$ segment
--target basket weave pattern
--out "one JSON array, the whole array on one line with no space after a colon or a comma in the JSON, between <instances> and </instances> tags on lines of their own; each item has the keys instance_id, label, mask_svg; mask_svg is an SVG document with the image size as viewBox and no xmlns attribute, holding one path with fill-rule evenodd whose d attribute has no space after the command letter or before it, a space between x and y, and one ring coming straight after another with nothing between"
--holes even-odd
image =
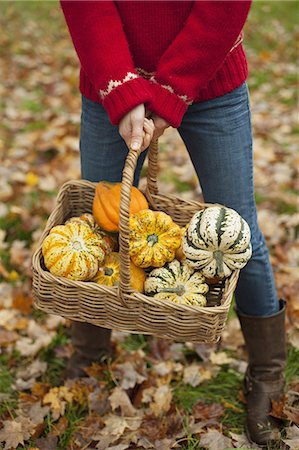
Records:
<instances>
[{"instance_id":1,"label":"basket weave pattern","mask_svg":"<svg viewBox=\"0 0 299 450\"><path fill-rule=\"evenodd\" d=\"M137 333L150 334L183 342L188 341L212 343L218 341L224 328L228 312L240 271L234 271L231 276L222 283L211 285L207 298L208 302L206 307L194 307L174 304L173 302L159 300L133 290L130 286L129 229L129 214L130 194L137 160L140 153L130 150L123 173L120 214L120 287L109 287L91 282L74 281L52 275L45 267L42 254L42 243L52 227L63 223L71 217L80 215L87 212L91 213L96 183L82 180L68 182L63 185L58 195L55 208L50 216L33 257L33 287L34 303L36 307L48 313L57 314L69 319L89 322L102 327ZM162 195L158 193L156 181L157 169L157 143L152 143L149 153L149 165L146 190L145 194L151 209L163 211L170 215L178 225L185 226L197 211L210 205L203 203L184 201L172 195Z\"/></svg>"}]
</instances>

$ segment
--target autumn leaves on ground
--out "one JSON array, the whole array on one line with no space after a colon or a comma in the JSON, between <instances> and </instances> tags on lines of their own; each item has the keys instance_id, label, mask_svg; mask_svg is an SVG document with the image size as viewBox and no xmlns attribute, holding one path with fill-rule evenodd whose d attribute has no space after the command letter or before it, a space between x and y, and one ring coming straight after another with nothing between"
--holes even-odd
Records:
<instances>
[{"instance_id":1,"label":"autumn leaves on ground","mask_svg":"<svg viewBox=\"0 0 299 450\"><path fill-rule=\"evenodd\" d=\"M205 449L258 448L247 441L244 432L245 408L240 386L246 365L246 356L237 319L232 312L221 341L216 347L210 346L173 343L149 337L113 332L114 359L102 365L92 365L83 381L64 382L62 378L66 360L72 352L69 336L69 324L59 317L46 315L32 308L30 257L54 203L58 188L67 180L79 177L78 139L80 115L80 99L77 87L78 65L57 2L2 2L0 20L5 33L0 36L1 67L0 214L0 449L76 450L89 449ZM296 151L296 135L298 131L296 99L296 22L296 2L267 2L254 3L246 28L245 38L250 70L249 82L253 115L256 195L260 224L268 242L280 297L287 299L288 362L286 370L286 396L283 403L274 405L273 414L283 417L285 426L280 440L268 449L299 449L299 310L298 297L299 285L298 264L299 260L298 167L299 160ZM159 186L162 192L175 192L187 199L197 199L200 189L183 145L174 131L169 130L161 141Z\"/></svg>"}]
</instances>

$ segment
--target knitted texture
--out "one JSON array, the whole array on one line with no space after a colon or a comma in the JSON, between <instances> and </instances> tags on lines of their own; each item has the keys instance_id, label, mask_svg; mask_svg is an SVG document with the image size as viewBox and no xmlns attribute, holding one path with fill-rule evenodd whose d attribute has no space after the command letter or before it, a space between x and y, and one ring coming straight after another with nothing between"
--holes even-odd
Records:
<instances>
[{"instance_id":1,"label":"knitted texture","mask_svg":"<svg viewBox=\"0 0 299 450\"><path fill-rule=\"evenodd\" d=\"M242 30L252 1L243 0L227 1L78 1L61 0L61 4L72 39L81 64L80 81L80 89L82 94L91 100L103 104L113 124L117 124L126 113L139 104L145 103L149 109L164 118L174 127L178 127L188 106L192 103L210 99L225 94L242 84L248 76L246 58L242 44Z\"/></svg>"}]
</instances>

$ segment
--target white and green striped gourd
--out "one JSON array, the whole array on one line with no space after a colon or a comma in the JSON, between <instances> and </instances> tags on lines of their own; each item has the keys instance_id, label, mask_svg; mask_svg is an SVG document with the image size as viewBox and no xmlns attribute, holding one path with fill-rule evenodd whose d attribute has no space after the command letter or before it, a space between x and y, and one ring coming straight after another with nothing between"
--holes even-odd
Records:
<instances>
[{"instance_id":1,"label":"white and green striped gourd","mask_svg":"<svg viewBox=\"0 0 299 450\"><path fill-rule=\"evenodd\" d=\"M200 272L197 272L189 266L174 259L173 261L160 268L153 269L150 273L145 282L144 287L145 293L158 299L163 300L170 300L177 304L193 305L200 306L206 306L206 299L205 295L209 289L204 277Z\"/></svg>"},{"instance_id":2,"label":"white and green striped gourd","mask_svg":"<svg viewBox=\"0 0 299 450\"><path fill-rule=\"evenodd\" d=\"M223 278L228 277L234 270L243 268L251 257L252 251L250 240L251 236L250 229L246 221L233 209L221 206L212 206L198 212L193 216L183 237L182 249L186 257L186 263L192 267L201 270L203 274L206 278L218 277Z\"/></svg>"}]
</instances>

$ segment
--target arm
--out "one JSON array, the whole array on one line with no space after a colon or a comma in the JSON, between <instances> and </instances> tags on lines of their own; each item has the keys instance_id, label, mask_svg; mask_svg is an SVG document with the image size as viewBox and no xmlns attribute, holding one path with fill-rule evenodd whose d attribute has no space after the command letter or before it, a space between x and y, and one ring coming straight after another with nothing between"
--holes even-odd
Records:
<instances>
[{"instance_id":1,"label":"arm","mask_svg":"<svg viewBox=\"0 0 299 450\"><path fill-rule=\"evenodd\" d=\"M174 126L178 127L189 104L191 104L201 88L205 88L213 76L220 67L236 41L244 25L252 1L234 1L195 1L192 9L183 29L164 53L160 59L155 76L152 81L153 100L149 103L148 108Z\"/></svg>"},{"instance_id":2,"label":"arm","mask_svg":"<svg viewBox=\"0 0 299 450\"><path fill-rule=\"evenodd\" d=\"M136 106L151 100L151 95L149 88L149 82L145 80L136 73L133 61L118 12L113 1L76 1L60 0L61 6L82 68L101 97L103 105L107 111L113 124L118 124L122 117Z\"/></svg>"}]
</instances>

